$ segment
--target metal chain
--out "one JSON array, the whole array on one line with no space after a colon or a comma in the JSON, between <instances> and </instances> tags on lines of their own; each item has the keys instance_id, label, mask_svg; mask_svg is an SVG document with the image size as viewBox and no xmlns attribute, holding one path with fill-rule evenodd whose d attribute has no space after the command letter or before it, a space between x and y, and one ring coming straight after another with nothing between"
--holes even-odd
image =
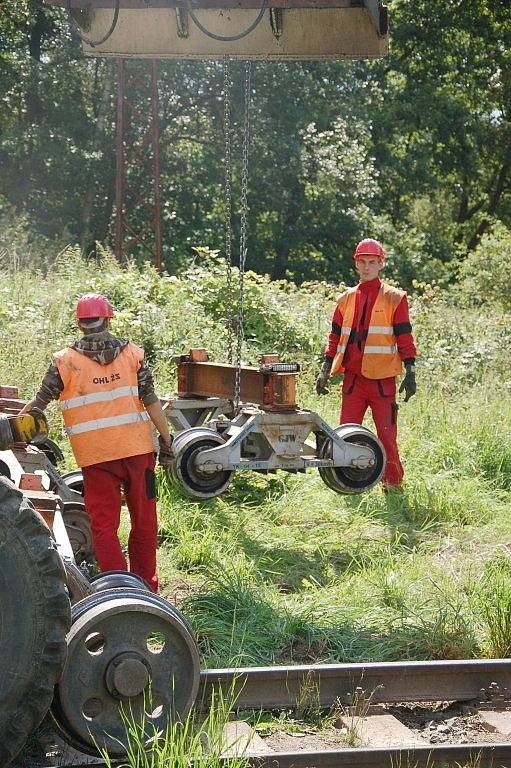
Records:
<instances>
[{"instance_id":1,"label":"metal chain","mask_svg":"<svg viewBox=\"0 0 511 768\"><path fill-rule=\"evenodd\" d=\"M247 217L249 209L248 204L248 170L250 139L251 78L251 61L245 61L245 76L244 125L242 159L241 193L240 222L239 265L239 284L237 326L237 344L235 390L235 413L238 414L240 409L241 381L241 363L243 336L244 304L244 277L247 252Z\"/></svg>"},{"instance_id":2,"label":"metal chain","mask_svg":"<svg viewBox=\"0 0 511 768\"><path fill-rule=\"evenodd\" d=\"M232 277L232 167L231 144L231 82L229 62L227 55L223 61L224 116L224 129L225 147L224 154L225 188L225 254L227 269L226 301L227 309L226 317L227 329L227 360L230 365L233 360L233 338L235 321L234 310L234 295Z\"/></svg>"}]
</instances>

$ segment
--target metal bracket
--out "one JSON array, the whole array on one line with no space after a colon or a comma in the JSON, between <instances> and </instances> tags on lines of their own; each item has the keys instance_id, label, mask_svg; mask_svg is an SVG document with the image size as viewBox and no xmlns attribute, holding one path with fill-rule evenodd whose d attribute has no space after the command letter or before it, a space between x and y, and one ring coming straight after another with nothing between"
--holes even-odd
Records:
<instances>
[{"instance_id":1,"label":"metal bracket","mask_svg":"<svg viewBox=\"0 0 511 768\"><path fill-rule=\"evenodd\" d=\"M267 470L278 469L297 470L313 467L353 466L359 468L374 466L374 453L369 447L349 443L340 438L315 412L300 410L290 413L267 412L254 408L244 408L235 420L231 422L225 433L227 443L201 452L197 462L197 468L203 473L212 473L237 469ZM319 458L316 452L305 442L310 432L323 433L332 438L333 448L331 458ZM251 435L259 447L259 456L252 458L242 456L242 443Z\"/></svg>"},{"instance_id":2,"label":"metal bracket","mask_svg":"<svg viewBox=\"0 0 511 768\"><path fill-rule=\"evenodd\" d=\"M180 7L176 7L175 10L176 16L177 34L179 38L185 39L189 37L189 18L188 11L184 8Z\"/></svg>"}]
</instances>

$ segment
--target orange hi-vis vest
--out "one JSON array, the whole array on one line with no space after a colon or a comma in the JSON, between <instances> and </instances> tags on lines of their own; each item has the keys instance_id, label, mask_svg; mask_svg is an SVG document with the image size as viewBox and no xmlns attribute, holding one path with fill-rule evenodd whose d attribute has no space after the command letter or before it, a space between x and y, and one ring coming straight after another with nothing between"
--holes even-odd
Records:
<instances>
[{"instance_id":1,"label":"orange hi-vis vest","mask_svg":"<svg viewBox=\"0 0 511 768\"><path fill-rule=\"evenodd\" d=\"M83 467L107 461L153 452L155 448L149 415L139 399L137 374L144 356L144 350L129 342L119 355L110 363L103 365L71 348L66 348L52 356L65 386L59 398L66 430L78 466Z\"/></svg>"},{"instance_id":2,"label":"orange hi-vis vest","mask_svg":"<svg viewBox=\"0 0 511 768\"><path fill-rule=\"evenodd\" d=\"M393 318L395 312L406 292L382 282L370 318L367 337L363 351L361 371L363 376L370 379L380 379L399 375L402 371L402 363L398 352L396 339L393 328ZM339 373L344 371L342 364L349 338L353 327L357 287L346 290L339 298L337 303L343 320L337 351L333 361L331 373Z\"/></svg>"}]
</instances>

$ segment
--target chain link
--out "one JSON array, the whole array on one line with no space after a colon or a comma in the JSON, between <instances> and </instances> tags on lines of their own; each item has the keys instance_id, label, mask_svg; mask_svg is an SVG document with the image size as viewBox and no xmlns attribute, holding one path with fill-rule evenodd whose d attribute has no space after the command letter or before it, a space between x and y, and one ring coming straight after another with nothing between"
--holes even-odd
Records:
<instances>
[{"instance_id":1,"label":"chain link","mask_svg":"<svg viewBox=\"0 0 511 768\"><path fill-rule=\"evenodd\" d=\"M223 61L224 116L224 136L225 140L224 159L225 183L225 254L227 269L226 304L227 310L226 314L227 332L227 362L232 365L233 359L233 339L235 322L234 305L234 296L232 276L232 165L231 142L231 81L229 59L226 55Z\"/></svg>"},{"instance_id":2,"label":"chain link","mask_svg":"<svg viewBox=\"0 0 511 768\"><path fill-rule=\"evenodd\" d=\"M244 122L242 158L241 193L240 218L239 263L239 284L237 322L236 376L235 381L235 414L239 413L240 407L241 385L241 364L243 339L244 303L244 277L247 252L247 218L249 209L248 204L248 170L250 139L251 78L251 61L245 61Z\"/></svg>"}]
</instances>

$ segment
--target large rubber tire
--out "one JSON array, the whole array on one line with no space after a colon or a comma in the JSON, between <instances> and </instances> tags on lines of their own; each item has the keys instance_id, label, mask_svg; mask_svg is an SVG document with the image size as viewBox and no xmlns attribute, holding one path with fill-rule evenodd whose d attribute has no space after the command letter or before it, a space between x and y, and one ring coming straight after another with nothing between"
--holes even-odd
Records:
<instances>
[{"instance_id":1,"label":"large rubber tire","mask_svg":"<svg viewBox=\"0 0 511 768\"><path fill-rule=\"evenodd\" d=\"M40 723L49 709L53 696L54 685L60 678L66 658L66 634L70 627L71 613L64 568L48 528L19 490L5 478L0 477L0 759L0 766L7 766L24 746L28 737Z\"/></svg>"}]
</instances>

